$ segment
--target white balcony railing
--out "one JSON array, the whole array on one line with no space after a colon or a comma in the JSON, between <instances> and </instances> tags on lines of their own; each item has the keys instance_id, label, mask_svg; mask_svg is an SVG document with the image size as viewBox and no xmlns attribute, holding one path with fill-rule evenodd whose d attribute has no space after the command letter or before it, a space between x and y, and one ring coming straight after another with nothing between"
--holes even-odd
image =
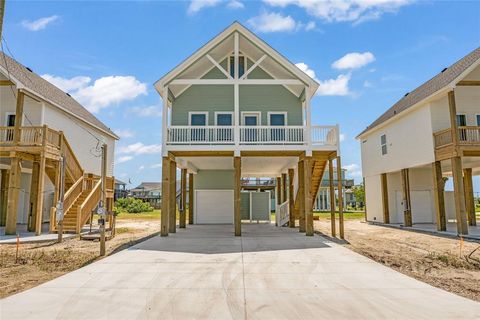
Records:
<instances>
[{"instance_id":1,"label":"white balcony railing","mask_svg":"<svg viewBox=\"0 0 480 320\"><path fill-rule=\"evenodd\" d=\"M235 130L233 126L169 126L167 129L167 145L233 145L237 142L241 145L306 145L308 142L306 127L302 126L240 126L238 129L239 135L238 139L235 139ZM338 126L311 126L310 137L312 146L329 146L336 147L338 144Z\"/></svg>"}]
</instances>

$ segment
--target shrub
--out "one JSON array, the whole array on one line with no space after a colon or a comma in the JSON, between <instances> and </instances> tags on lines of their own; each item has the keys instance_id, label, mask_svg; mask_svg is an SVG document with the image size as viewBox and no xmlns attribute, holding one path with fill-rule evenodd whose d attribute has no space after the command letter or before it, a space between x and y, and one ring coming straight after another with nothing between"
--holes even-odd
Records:
<instances>
[{"instance_id":1,"label":"shrub","mask_svg":"<svg viewBox=\"0 0 480 320\"><path fill-rule=\"evenodd\" d=\"M142 200L131 198L120 198L122 199L118 199L115 203L115 211L133 213L150 212L154 210L154 208L150 206L150 204L142 201Z\"/></svg>"}]
</instances>

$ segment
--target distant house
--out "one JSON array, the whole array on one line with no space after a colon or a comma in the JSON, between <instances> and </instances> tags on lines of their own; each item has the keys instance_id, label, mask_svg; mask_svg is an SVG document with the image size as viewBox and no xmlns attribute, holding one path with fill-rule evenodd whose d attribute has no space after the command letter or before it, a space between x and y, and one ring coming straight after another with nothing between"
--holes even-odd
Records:
<instances>
[{"instance_id":1,"label":"distant house","mask_svg":"<svg viewBox=\"0 0 480 320\"><path fill-rule=\"evenodd\" d=\"M316 196L314 204L314 210L319 211L330 211L330 187L329 172L330 171L326 170L323 176L321 184ZM351 195L348 191L354 186L354 179L346 179L345 175L347 170L342 168L342 177L341 181L343 188L343 203L345 208L348 204L350 206L354 199L352 199ZM333 185L338 187L338 180L335 168L333 172L334 176ZM337 198L337 192L335 192Z\"/></svg>"},{"instance_id":2,"label":"distant house","mask_svg":"<svg viewBox=\"0 0 480 320\"><path fill-rule=\"evenodd\" d=\"M153 208L159 209L161 205L161 182L143 182L135 188L130 190L130 196L136 199L139 199L150 204Z\"/></svg>"},{"instance_id":3,"label":"distant house","mask_svg":"<svg viewBox=\"0 0 480 320\"><path fill-rule=\"evenodd\" d=\"M25 225L29 231L34 231L38 236L42 231L42 223L50 223L49 231L56 232L55 207L60 195L60 162L62 155L65 160L65 173L63 185L65 189L63 207L64 213L63 228L65 232L79 232L91 215L91 210L98 205L101 195L101 185L99 177L101 173L101 145L107 144L107 192L106 207L110 210L113 204L113 175L115 142L119 138L110 129L68 94L4 53L0 52L0 226L8 234L16 234L18 225Z\"/></svg>"},{"instance_id":4,"label":"distant house","mask_svg":"<svg viewBox=\"0 0 480 320\"><path fill-rule=\"evenodd\" d=\"M126 183L120 180L116 179L115 178L114 195L114 199L115 201L118 199L127 197L128 193L128 191L126 188Z\"/></svg>"}]
</instances>

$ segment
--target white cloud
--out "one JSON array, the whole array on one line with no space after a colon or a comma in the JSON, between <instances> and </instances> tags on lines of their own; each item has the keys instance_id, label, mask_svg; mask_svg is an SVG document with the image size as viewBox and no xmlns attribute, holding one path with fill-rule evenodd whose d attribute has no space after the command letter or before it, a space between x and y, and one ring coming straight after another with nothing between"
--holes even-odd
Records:
<instances>
[{"instance_id":1,"label":"white cloud","mask_svg":"<svg viewBox=\"0 0 480 320\"><path fill-rule=\"evenodd\" d=\"M361 178L362 176L362 172L361 167L357 164L351 164L347 165L343 166L344 167L342 168L347 170L347 175L353 178Z\"/></svg>"},{"instance_id":2,"label":"white cloud","mask_svg":"<svg viewBox=\"0 0 480 320\"><path fill-rule=\"evenodd\" d=\"M146 168L144 167L146 166L142 165L138 168L138 172L142 171Z\"/></svg>"},{"instance_id":3,"label":"white cloud","mask_svg":"<svg viewBox=\"0 0 480 320\"><path fill-rule=\"evenodd\" d=\"M373 85L370 81L366 80L365 80L363 84L363 85L365 88L369 88L373 87Z\"/></svg>"},{"instance_id":4,"label":"white cloud","mask_svg":"<svg viewBox=\"0 0 480 320\"><path fill-rule=\"evenodd\" d=\"M41 75L41 77L53 84L59 88L66 92L70 92L76 90L77 90L86 86L91 82L91 78L86 76L78 76L68 79L48 74L43 74L45 75Z\"/></svg>"},{"instance_id":5,"label":"white cloud","mask_svg":"<svg viewBox=\"0 0 480 320\"><path fill-rule=\"evenodd\" d=\"M141 142L137 142L132 144L121 147L118 148L118 153L121 154L132 154L136 155L145 154L149 154L160 153L162 148L161 144L157 144L145 145Z\"/></svg>"},{"instance_id":6,"label":"white cloud","mask_svg":"<svg viewBox=\"0 0 480 320\"><path fill-rule=\"evenodd\" d=\"M411 4L415 0L262 0L269 5L276 7L285 7L289 5L295 5L305 10L310 15L327 22L352 22L356 24L380 18L385 13L395 13L402 7Z\"/></svg>"},{"instance_id":7,"label":"white cloud","mask_svg":"<svg viewBox=\"0 0 480 320\"><path fill-rule=\"evenodd\" d=\"M323 80L319 80L319 87L317 91L317 95L324 96L344 96L350 94L349 87L348 87L351 76L350 74L341 74L335 79L330 79L322 81Z\"/></svg>"},{"instance_id":8,"label":"white cloud","mask_svg":"<svg viewBox=\"0 0 480 320\"><path fill-rule=\"evenodd\" d=\"M296 23L294 19L290 16L284 16L278 13L268 13L266 12L259 15L248 20L247 23L255 30L259 32L265 32L263 33L271 32L292 31L296 29Z\"/></svg>"},{"instance_id":9,"label":"white cloud","mask_svg":"<svg viewBox=\"0 0 480 320\"><path fill-rule=\"evenodd\" d=\"M345 55L341 58L333 63L332 66L333 68L342 70L345 69L355 69L360 68L369 64L375 61L375 56L370 52L359 53L357 52L353 52Z\"/></svg>"},{"instance_id":10,"label":"white cloud","mask_svg":"<svg viewBox=\"0 0 480 320\"><path fill-rule=\"evenodd\" d=\"M144 107L134 107L129 110L130 113L132 113L137 116L142 117L159 117L162 115L162 111L161 106L153 105L152 106Z\"/></svg>"},{"instance_id":11,"label":"white cloud","mask_svg":"<svg viewBox=\"0 0 480 320\"><path fill-rule=\"evenodd\" d=\"M243 9L245 7L243 3L240 1L236 0L232 0L228 2L227 7L231 9Z\"/></svg>"},{"instance_id":12,"label":"white cloud","mask_svg":"<svg viewBox=\"0 0 480 320\"><path fill-rule=\"evenodd\" d=\"M21 23L23 27L31 31L38 31L44 29L51 23L57 20L58 20L59 16L57 15L53 15L48 17L43 17L33 21L25 20L24 19Z\"/></svg>"},{"instance_id":13,"label":"white cloud","mask_svg":"<svg viewBox=\"0 0 480 320\"><path fill-rule=\"evenodd\" d=\"M217 5L222 1L220 0L192 0L187 10L188 14L194 14L198 12L204 8L211 7L213 7Z\"/></svg>"},{"instance_id":14,"label":"white cloud","mask_svg":"<svg viewBox=\"0 0 480 320\"><path fill-rule=\"evenodd\" d=\"M316 94L322 96L344 96L350 93L348 85L350 80L351 76L350 74L341 74L335 79L320 80L317 78L314 70L310 69L308 65L302 62L295 64L295 65L309 76L315 80L319 83L319 87Z\"/></svg>"},{"instance_id":15,"label":"white cloud","mask_svg":"<svg viewBox=\"0 0 480 320\"><path fill-rule=\"evenodd\" d=\"M342 133L338 136L340 136L340 142L341 142L345 141L346 137L346 135Z\"/></svg>"},{"instance_id":16,"label":"white cloud","mask_svg":"<svg viewBox=\"0 0 480 320\"><path fill-rule=\"evenodd\" d=\"M308 65L303 62L302 62L294 64L296 65L296 66L310 77L315 80L318 81L318 80L316 77L314 70L310 69Z\"/></svg>"},{"instance_id":17,"label":"white cloud","mask_svg":"<svg viewBox=\"0 0 480 320\"><path fill-rule=\"evenodd\" d=\"M64 91L68 92L91 112L97 112L104 108L108 107L113 104L132 100L141 95L147 95L147 85L139 81L133 76L108 76L100 78L91 83L91 78L84 76L77 76L69 79L47 74L41 76Z\"/></svg>"},{"instance_id":18,"label":"white cloud","mask_svg":"<svg viewBox=\"0 0 480 320\"><path fill-rule=\"evenodd\" d=\"M133 156L121 156L123 157L119 157L115 162L117 164L119 164L127 162L133 159Z\"/></svg>"},{"instance_id":19,"label":"white cloud","mask_svg":"<svg viewBox=\"0 0 480 320\"><path fill-rule=\"evenodd\" d=\"M113 131L121 138L130 138L135 136L135 133L132 131L128 129L118 129Z\"/></svg>"},{"instance_id":20,"label":"white cloud","mask_svg":"<svg viewBox=\"0 0 480 320\"><path fill-rule=\"evenodd\" d=\"M316 27L316 23L313 21L308 22L305 26L305 30L308 31L314 30Z\"/></svg>"},{"instance_id":21,"label":"white cloud","mask_svg":"<svg viewBox=\"0 0 480 320\"><path fill-rule=\"evenodd\" d=\"M162 163L158 163L151 165L150 168L161 168L162 167Z\"/></svg>"},{"instance_id":22,"label":"white cloud","mask_svg":"<svg viewBox=\"0 0 480 320\"><path fill-rule=\"evenodd\" d=\"M145 83L142 83L132 76L107 76L96 80L92 85L81 88L71 94L91 112L97 112L101 109L109 106L115 103L119 103L132 100L141 95L147 95L147 87Z\"/></svg>"}]
</instances>

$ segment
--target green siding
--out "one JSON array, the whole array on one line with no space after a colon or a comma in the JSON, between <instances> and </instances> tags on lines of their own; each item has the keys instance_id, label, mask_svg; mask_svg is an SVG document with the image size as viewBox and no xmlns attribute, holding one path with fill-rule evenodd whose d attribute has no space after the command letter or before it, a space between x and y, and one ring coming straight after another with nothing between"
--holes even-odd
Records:
<instances>
[{"instance_id":1,"label":"green siding","mask_svg":"<svg viewBox=\"0 0 480 320\"><path fill-rule=\"evenodd\" d=\"M240 205L241 219L244 220L250 220L250 194L247 192L241 192L241 207Z\"/></svg>"},{"instance_id":2,"label":"green siding","mask_svg":"<svg viewBox=\"0 0 480 320\"><path fill-rule=\"evenodd\" d=\"M192 85L174 100L172 111L172 125L188 125L188 113L191 111L197 112L208 111L208 125L215 125L215 112L222 111L234 111L234 90L233 85ZM279 85L240 85L240 112L245 111L261 111L262 125L268 125L268 112L280 111L288 113L287 117L288 125L302 125L302 104L299 98L297 97L284 87ZM272 79L262 68L257 68L249 74L248 79ZM203 77L205 79L226 79L225 75L216 68L214 68ZM220 63L227 70L227 58ZM248 66L252 66L252 62L248 59Z\"/></svg>"},{"instance_id":3,"label":"green siding","mask_svg":"<svg viewBox=\"0 0 480 320\"><path fill-rule=\"evenodd\" d=\"M207 190L234 190L234 170L199 170L194 179L194 190L200 190L202 189Z\"/></svg>"},{"instance_id":4,"label":"green siding","mask_svg":"<svg viewBox=\"0 0 480 320\"><path fill-rule=\"evenodd\" d=\"M267 118L268 112L280 111L284 112L288 112L287 117L288 125L303 125L302 114L302 104L300 100L287 89L285 87L278 85L242 85L240 88L240 112L249 111L260 111L262 125L268 125L268 120Z\"/></svg>"},{"instance_id":5,"label":"green siding","mask_svg":"<svg viewBox=\"0 0 480 320\"><path fill-rule=\"evenodd\" d=\"M269 192L253 192L252 195L252 220L270 220L270 212L269 210L270 196Z\"/></svg>"}]
</instances>

